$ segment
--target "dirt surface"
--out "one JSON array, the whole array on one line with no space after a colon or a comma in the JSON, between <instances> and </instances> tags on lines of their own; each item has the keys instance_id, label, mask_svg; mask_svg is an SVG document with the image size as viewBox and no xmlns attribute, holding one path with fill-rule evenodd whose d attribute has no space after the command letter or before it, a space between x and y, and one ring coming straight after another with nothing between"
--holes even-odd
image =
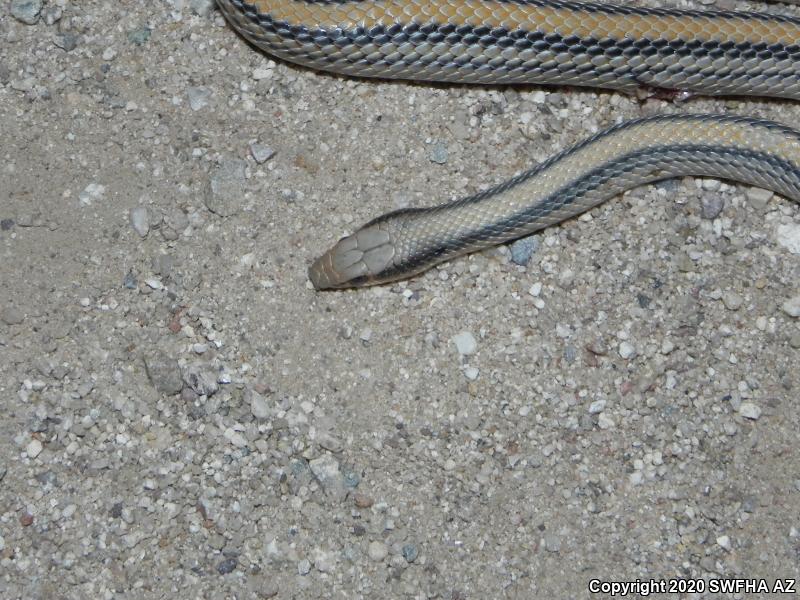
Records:
<instances>
[{"instance_id":1,"label":"dirt surface","mask_svg":"<svg viewBox=\"0 0 800 600\"><path fill-rule=\"evenodd\" d=\"M246 44L203 1L50 1L28 25L0 1L0 400L0 596L11 599L224 598L588 598L590 580L797 577L800 570L800 417L796 400L800 386L800 255L800 211L794 203L754 188L691 178L638 189L536 237L528 264L516 265L506 247L457 260L407 282L364 290L318 294L306 279L311 260L361 223L398 206L429 205L484 189L618 120L660 112L705 111L757 115L796 125L800 107L792 102L694 99L685 105L575 89L458 87L350 80L277 63ZM800 14L796 7L736 4L745 8Z\"/></svg>"}]
</instances>

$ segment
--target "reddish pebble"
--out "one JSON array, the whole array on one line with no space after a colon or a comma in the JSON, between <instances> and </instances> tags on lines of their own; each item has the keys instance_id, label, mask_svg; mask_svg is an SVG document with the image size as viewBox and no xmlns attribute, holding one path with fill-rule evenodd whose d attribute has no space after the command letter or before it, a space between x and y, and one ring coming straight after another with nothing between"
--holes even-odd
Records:
<instances>
[{"instance_id":1,"label":"reddish pebble","mask_svg":"<svg viewBox=\"0 0 800 600\"><path fill-rule=\"evenodd\" d=\"M31 525L32 524L34 519L32 514L25 512L20 516L20 522L23 527L27 527Z\"/></svg>"}]
</instances>

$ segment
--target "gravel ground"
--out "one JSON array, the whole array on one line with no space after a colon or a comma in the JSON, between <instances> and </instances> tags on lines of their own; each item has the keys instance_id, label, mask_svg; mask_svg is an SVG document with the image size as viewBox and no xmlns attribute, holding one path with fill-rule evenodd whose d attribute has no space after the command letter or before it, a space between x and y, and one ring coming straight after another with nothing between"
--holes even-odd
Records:
<instances>
[{"instance_id":1,"label":"gravel ground","mask_svg":"<svg viewBox=\"0 0 800 600\"><path fill-rule=\"evenodd\" d=\"M712 180L686 179L638 189L524 243L460 259L405 283L356 291L316 293L305 276L312 259L362 222L398 206L427 205L483 189L616 121L658 112L711 111L757 115L797 124L800 108L791 102L695 100L680 105L583 90L438 86L348 80L274 62L239 39L207 1L3 0L0 4L0 386L0 597L17 599L217 598L492 598L587 597L589 580L797 576L800 571L800 416L795 398L800 388L800 210L791 202L759 190ZM738 7L799 13L798 8L737 3Z\"/></svg>"}]
</instances>

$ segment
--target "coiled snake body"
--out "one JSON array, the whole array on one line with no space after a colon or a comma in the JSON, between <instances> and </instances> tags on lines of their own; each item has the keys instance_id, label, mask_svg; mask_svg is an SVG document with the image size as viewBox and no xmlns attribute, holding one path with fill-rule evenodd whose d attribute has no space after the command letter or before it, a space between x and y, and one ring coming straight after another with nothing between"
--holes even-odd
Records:
<instances>
[{"instance_id":1,"label":"coiled snake body","mask_svg":"<svg viewBox=\"0 0 800 600\"><path fill-rule=\"evenodd\" d=\"M309 67L355 76L477 83L524 83L590 86L633 91L643 88L657 88L713 95L754 95L800 99L800 19L755 13L685 11L544 0L216 0L231 24L248 40L271 54ZM310 267L309 276L316 289L353 287L403 279L453 257L516 238L574 216L629 188L665 178L689 175L720 177L763 187L800 202L800 133L770 121L718 115L666 115L630 121L606 130L509 181L480 194L437 207L399 210L379 217L336 244Z\"/></svg>"}]
</instances>

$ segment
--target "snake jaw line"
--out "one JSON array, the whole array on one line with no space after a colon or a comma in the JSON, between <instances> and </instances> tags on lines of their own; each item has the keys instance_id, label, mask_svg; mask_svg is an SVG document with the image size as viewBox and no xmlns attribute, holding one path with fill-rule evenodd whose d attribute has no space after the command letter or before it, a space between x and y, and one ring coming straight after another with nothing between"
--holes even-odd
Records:
<instances>
[{"instance_id":1,"label":"snake jaw line","mask_svg":"<svg viewBox=\"0 0 800 600\"><path fill-rule=\"evenodd\" d=\"M309 269L309 277L316 290L337 289L369 285L384 282L380 275L391 265L396 253L391 235L377 223L363 227L354 233L339 240L331 249L315 260Z\"/></svg>"}]
</instances>

